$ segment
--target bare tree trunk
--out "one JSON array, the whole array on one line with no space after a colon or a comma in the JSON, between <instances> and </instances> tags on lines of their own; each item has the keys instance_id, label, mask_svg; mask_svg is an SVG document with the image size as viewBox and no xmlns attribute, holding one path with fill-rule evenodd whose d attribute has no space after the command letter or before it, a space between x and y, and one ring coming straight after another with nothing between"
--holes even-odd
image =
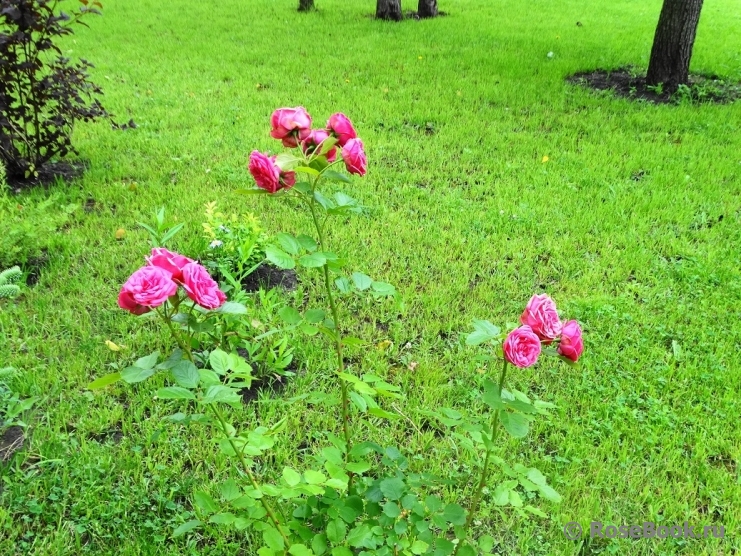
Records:
<instances>
[{"instance_id":1,"label":"bare tree trunk","mask_svg":"<svg viewBox=\"0 0 741 556\"><path fill-rule=\"evenodd\" d=\"M314 0L299 0L298 11L303 12L311 11L315 9Z\"/></svg>"},{"instance_id":2,"label":"bare tree trunk","mask_svg":"<svg viewBox=\"0 0 741 556\"><path fill-rule=\"evenodd\" d=\"M378 19L400 21L403 17L401 9L401 0L377 0L376 17Z\"/></svg>"},{"instance_id":3,"label":"bare tree trunk","mask_svg":"<svg viewBox=\"0 0 741 556\"><path fill-rule=\"evenodd\" d=\"M419 0L417 13L419 18L430 18L438 16L438 11L437 0Z\"/></svg>"},{"instance_id":4,"label":"bare tree trunk","mask_svg":"<svg viewBox=\"0 0 741 556\"><path fill-rule=\"evenodd\" d=\"M690 62L703 0L664 0L653 43L646 80L648 85L664 84L665 91L674 92L680 84L686 84L688 80Z\"/></svg>"}]
</instances>

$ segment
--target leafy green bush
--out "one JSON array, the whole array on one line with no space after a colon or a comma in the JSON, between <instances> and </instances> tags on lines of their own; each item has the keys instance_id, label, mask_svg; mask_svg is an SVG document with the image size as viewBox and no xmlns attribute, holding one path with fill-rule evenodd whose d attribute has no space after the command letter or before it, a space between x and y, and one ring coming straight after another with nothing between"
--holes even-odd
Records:
<instances>
[{"instance_id":1,"label":"leafy green bush","mask_svg":"<svg viewBox=\"0 0 741 556\"><path fill-rule=\"evenodd\" d=\"M62 55L62 50L55 42L60 37L72 34L71 25L90 13L100 13L95 7L102 7L98 1L81 0L82 7L68 13L57 11L58 1L40 0L0 0L0 157L5 163L10 179L25 180L38 177L40 169L55 157L63 157L74 150L71 143L72 127L77 120L89 121L108 115L95 96L101 94L101 89L89 81L88 70L92 65L84 60L74 63Z\"/></svg>"}]
</instances>

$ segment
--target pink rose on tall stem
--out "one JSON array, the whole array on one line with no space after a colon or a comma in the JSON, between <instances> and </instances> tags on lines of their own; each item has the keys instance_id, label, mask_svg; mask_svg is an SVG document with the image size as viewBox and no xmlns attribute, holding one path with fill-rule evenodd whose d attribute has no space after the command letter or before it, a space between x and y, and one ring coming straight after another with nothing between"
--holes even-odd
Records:
<instances>
[{"instance_id":1,"label":"pink rose on tall stem","mask_svg":"<svg viewBox=\"0 0 741 556\"><path fill-rule=\"evenodd\" d=\"M271 117L271 131L270 133L273 138L280 139L285 147L294 148L309 135L311 128L311 117L302 106L294 108L281 108L274 111Z\"/></svg>"},{"instance_id":2,"label":"pink rose on tall stem","mask_svg":"<svg viewBox=\"0 0 741 556\"><path fill-rule=\"evenodd\" d=\"M570 320L563 325L560 342L557 350L559 354L576 363L584 350L582 331L576 320Z\"/></svg>"},{"instance_id":3,"label":"pink rose on tall stem","mask_svg":"<svg viewBox=\"0 0 741 556\"><path fill-rule=\"evenodd\" d=\"M342 149L341 155L345 163L347 171L352 174L363 176L366 174L367 168L367 160L362 141L359 139L350 139Z\"/></svg>"},{"instance_id":4,"label":"pink rose on tall stem","mask_svg":"<svg viewBox=\"0 0 741 556\"><path fill-rule=\"evenodd\" d=\"M532 297L528 303L520 319L522 324L530 327L540 339L549 344L561 334L562 324L558 315L555 303L547 294L539 294Z\"/></svg>"},{"instance_id":5,"label":"pink rose on tall stem","mask_svg":"<svg viewBox=\"0 0 741 556\"><path fill-rule=\"evenodd\" d=\"M303 152L308 155L313 154L325 140L330 137L328 132L323 129L314 129L309 135L301 144ZM329 163L334 162L336 158L337 149L334 145L330 150L324 153Z\"/></svg>"},{"instance_id":6,"label":"pink rose on tall stem","mask_svg":"<svg viewBox=\"0 0 741 556\"><path fill-rule=\"evenodd\" d=\"M280 179L280 168L274 163L274 159L256 150L251 153L249 163L249 170L259 187L266 190L271 193L275 193L281 188Z\"/></svg>"},{"instance_id":7,"label":"pink rose on tall stem","mask_svg":"<svg viewBox=\"0 0 741 556\"><path fill-rule=\"evenodd\" d=\"M190 263L183 268L183 286L189 298L201 306L208 309L215 309L221 306L226 300L225 294L219 289L218 285L211 277L205 267L197 263Z\"/></svg>"},{"instance_id":8,"label":"pink rose on tall stem","mask_svg":"<svg viewBox=\"0 0 741 556\"><path fill-rule=\"evenodd\" d=\"M357 138L357 134L349 118L342 113L334 113L329 119L327 126L327 130L336 136L340 147L344 147L349 140Z\"/></svg>"},{"instance_id":9,"label":"pink rose on tall stem","mask_svg":"<svg viewBox=\"0 0 741 556\"><path fill-rule=\"evenodd\" d=\"M522 368L531 366L536 363L541 352L541 343L538 337L529 326L523 325L510 333L503 343L503 348L505 359L512 364Z\"/></svg>"},{"instance_id":10,"label":"pink rose on tall stem","mask_svg":"<svg viewBox=\"0 0 741 556\"><path fill-rule=\"evenodd\" d=\"M178 282L182 282L182 269L186 264L194 262L192 259L171 251L165 248L153 248L150 257L145 258L149 265L164 269L172 274L172 279Z\"/></svg>"},{"instance_id":11,"label":"pink rose on tall stem","mask_svg":"<svg viewBox=\"0 0 741 556\"><path fill-rule=\"evenodd\" d=\"M133 273L123 285L118 298L118 303L120 307L136 315L141 315L163 304L168 298L176 293L178 286L173 280L171 273L157 266L145 266Z\"/></svg>"}]
</instances>

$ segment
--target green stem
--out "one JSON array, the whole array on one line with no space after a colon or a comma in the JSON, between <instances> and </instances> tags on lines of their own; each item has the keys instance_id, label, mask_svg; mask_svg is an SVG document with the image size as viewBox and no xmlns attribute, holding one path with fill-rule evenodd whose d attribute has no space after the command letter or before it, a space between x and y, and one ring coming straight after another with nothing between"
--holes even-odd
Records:
<instances>
[{"instance_id":1,"label":"green stem","mask_svg":"<svg viewBox=\"0 0 741 556\"><path fill-rule=\"evenodd\" d=\"M323 270L325 286L335 327L335 346L337 357L338 374L344 373L345 369L341 335L339 323L339 313L332 292L328 263L323 264ZM346 445L345 460L349 462L349 456L352 445L349 421L349 401L347 385L344 379L340 379L342 403L342 411L343 431ZM319 239L319 244L323 250L325 246L325 240L322 226L319 221L316 211L314 198L312 197L309 202L312 217ZM320 177L315 178L313 190L315 189ZM352 483L353 475L350 473L350 486Z\"/></svg>"},{"instance_id":2,"label":"green stem","mask_svg":"<svg viewBox=\"0 0 741 556\"><path fill-rule=\"evenodd\" d=\"M217 408L215 404L209 404L209 407L219 422L223 432L233 450L239 459L245 473L248 477L254 489L261 492L260 486L248 463L242 451L238 449L233 439L228 433L226 424L223 417ZM291 545L291 543L284 531L280 521L277 517L272 507L264 496L260 498L260 500L269 517L282 537L285 544L284 554L286 554Z\"/></svg>"},{"instance_id":3,"label":"green stem","mask_svg":"<svg viewBox=\"0 0 741 556\"><path fill-rule=\"evenodd\" d=\"M245 474L247 475L254 488L259 491L260 488L255 476L250 468L242 451L238 449L233 439L228 432L226 423L222 415L214 404L208 404L208 406L214 414L220 425L223 433L229 442L232 449L239 459ZM191 362L195 364L191 348L183 340L180 334L178 334L173 326L166 309L164 309L162 313L158 312L165 322L171 334ZM286 546L284 553L287 554L287 550L292 544L283 530L282 526L273 509L264 496L260 500L269 517L281 535Z\"/></svg>"},{"instance_id":4,"label":"green stem","mask_svg":"<svg viewBox=\"0 0 741 556\"><path fill-rule=\"evenodd\" d=\"M487 480L489 471L489 465L494 446L495 441L498 435L500 414L500 410L495 410L490 429L491 433L489 447L486 452L483 466L481 474L471 506L469 510L464 528L467 535L468 535L473 518L477 511L481 498L482 492ZM499 380L499 391L500 397L503 386L507 370L507 362L505 358ZM453 556L456 556L465 539L461 539L453 552Z\"/></svg>"}]
</instances>

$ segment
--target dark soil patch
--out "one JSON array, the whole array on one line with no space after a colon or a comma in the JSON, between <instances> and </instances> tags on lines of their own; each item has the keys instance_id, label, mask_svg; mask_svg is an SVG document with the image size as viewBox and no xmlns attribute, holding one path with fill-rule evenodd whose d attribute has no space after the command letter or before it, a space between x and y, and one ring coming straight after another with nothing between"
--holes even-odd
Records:
<instances>
[{"instance_id":1,"label":"dark soil patch","mask_svg":"<svg viewBox=\"0 0 741 556\"><path fill-rule=\"evenodd\" d=\"M18 265L27 272L26 281L26 285L30 287L35 285L39 280L42 270L49 261L49 256L46 250L42 250L41 254L35 257L29 258L25 263Z\"/></svg>"},{"instance_id":2,"label":"dark soil patch","mask_svg":"<svg viewBox=\"0 0 741 556\"><path fill-rule=\"evenodd\" d=\"M5 431L0 439L0 462L5 462L9 460L13 454L21 449L24 445L25 437L22 426L11 426Z\"/></svg>"},{"instance_id":3,"label":"dark soil patch","mask_svg":"<svg viewBox=\"0 0 741 556\"><path fill-rule=\"evenodd\" d=\"M120 426L120 423L109 430L98 433L92 433L88 434L88 438L102 444L107 443L119 444L122 440L124 436Z\"/></svg>"},{"instance_id":4,"label":"dark soil patch","mask_svg":"<svg viewBox=\"0 0 741 556\"><path fill-rule=\"evenodd\" d=\"M567 78L567 82L599 90L610 90L620 97L659 104L673 103L677 104L683 102L724 104L729 103L741 98L741 83L731 83L717 76L694 75L690 76L689 84L672 93L646 84L645 73L631 67L625 67L612 70L600 69L588 72L581 72Z\"/></svg>"},{"instance_id":5,"label":"dark soil patch","mask_svg":"<svg viewBox=\"0 0 741 556\"><path fill-rule=\"evenodd\" d=\"M36 186L49 186L54 184L59 180L69 183L80 177L84 173L88 166L88 162L82 161L69 162L67 161L59 161L55 162L49 162L39 169L38 176L30 179L26 179L22 176L7 175L7 181L9 186L19 192L23 189Z\"/></svg>"},{"instance_id":6,"label":"dark soil patch","mask_svg":"<svg viewBox=\"0 0 741 556\"><path fill-rule=\"evenodd\" d=\"M241 283L244 290L248 292L253 292L258 291L261 287L269 289L280 287L287 291L295 291L298 284L298 280L296 272L291 269L287 270L281 269L269 264L263 264L245 278Z\"/></svg>"}]
</instances>

